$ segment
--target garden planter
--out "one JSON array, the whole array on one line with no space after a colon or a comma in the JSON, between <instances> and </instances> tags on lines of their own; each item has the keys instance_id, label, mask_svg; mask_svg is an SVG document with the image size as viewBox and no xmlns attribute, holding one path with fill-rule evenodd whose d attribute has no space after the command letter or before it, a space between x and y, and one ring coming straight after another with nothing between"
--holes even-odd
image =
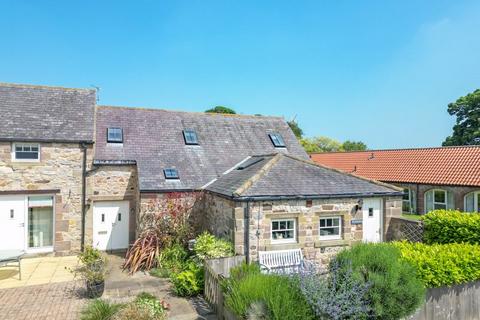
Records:
<instances>
[{"instance_id":1,"label":"garden planter","mask_svg":"<svg viewBox=\"0 0 480 320\"><path fill-rule=\"evenodd\" d=\"M104 281L98 282L88 282L87 280L86 285L86 292L88 297L91 298L97 298L101 297L104 291L105 286L105 282Z\"/></svg>"}]
</instances>

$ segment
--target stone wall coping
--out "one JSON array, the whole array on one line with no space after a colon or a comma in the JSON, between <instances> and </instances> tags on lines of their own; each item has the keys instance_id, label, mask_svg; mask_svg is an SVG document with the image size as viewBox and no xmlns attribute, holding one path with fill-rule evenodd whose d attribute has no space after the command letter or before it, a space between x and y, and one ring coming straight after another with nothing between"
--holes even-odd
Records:
<instances>
[{"instance_id":1,"label":"stone wall coping","mask_svg":"<svg viewBox=\"0 0 480 320\"><path fill-rule=\"evenodd\" d=\"M88 200L93 201L113 201L130 200L134 200L135 198L135 196L131 195L116 195L118 196L110 195L101 195L103 196L97 195L93 195L89 197Z\"/></svg>"}]
</instances>

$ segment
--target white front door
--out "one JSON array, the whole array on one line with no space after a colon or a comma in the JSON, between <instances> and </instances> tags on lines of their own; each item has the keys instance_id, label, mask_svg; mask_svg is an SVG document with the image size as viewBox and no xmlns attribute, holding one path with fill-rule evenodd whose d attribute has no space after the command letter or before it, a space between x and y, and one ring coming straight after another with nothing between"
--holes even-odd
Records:
<instances>
[{"instance_id":1,"label":"white front door","mask_svg":"<svg viewBox=\"0 0 480 320\"><path fill-rule=\"evenodd\" d=\"M364 199L362 208L363 214L363 242L380 242L382 238L381 236L382 234L382 199L373 198L371 199Z\"/></svg>"},{"instance_id":2,"label":"white front door","mask_svg":"<svg viewBox=\"0 0 480 320\"><path fill-rule=\"evenodd\" d=\"M129 240L129 201L101 201L99 202L94 202L93 209L93 247L100 250L105 250L124 249L128 248Z\"/></svg>"},{"instance_id":3,"label":"white front door","mask_svg":"<svg viewBox=\"0 0 480 320\"><path fill-rule=\"evenodd\" d=\"M0 196L0 250L25 250L25 212L26 204L24 195L10 195L6 196Z\"/></svg>"}]
</instances>

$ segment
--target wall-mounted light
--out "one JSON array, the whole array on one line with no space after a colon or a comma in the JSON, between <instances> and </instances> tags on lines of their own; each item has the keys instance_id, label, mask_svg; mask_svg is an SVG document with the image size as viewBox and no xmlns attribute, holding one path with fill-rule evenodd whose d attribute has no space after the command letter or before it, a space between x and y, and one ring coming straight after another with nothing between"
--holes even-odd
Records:
<instances>
[{"instance_id":1,"label":"wall-mounted light","mask_svg":"<svg viewBox=\"0 0 480 320\"><path fill-rule=\"evenodd\" d=\"M359 199L357 202L356 209L356 211L361 210L363 205L363 199Z\"/></svg>"}]
</instances>

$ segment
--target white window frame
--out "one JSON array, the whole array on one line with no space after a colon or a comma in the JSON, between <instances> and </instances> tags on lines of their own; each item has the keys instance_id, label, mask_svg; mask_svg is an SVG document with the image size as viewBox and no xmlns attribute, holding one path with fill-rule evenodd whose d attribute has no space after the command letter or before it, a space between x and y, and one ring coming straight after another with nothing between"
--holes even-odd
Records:
<instances>
[{"instance_id":1,"label":"white window frame","mask_svg":"<svg viewBox=\"0 0 480 320\"><path fill-rule=\"evenodd\" d=\"M297 223L295 218L286 218L284 219L273 219L272 218L270 227L271 238L271 242L275 244L284 243L296 243L297 241L297 233L296 229L297 227ZM273 235L274 231L287 231L292 230L292 229L287 229L273 230L273 222L281 222L283 221L287 222L289 221L293 221L293 233L293 238L283 239L274 239Z\"/></svg>"},{"instance_id":2,"label":"white window frame","mask_svg":"<svg viewBox=\"0 0 480 320\"><path fill-rule=\"evenodd\" d=\"M342 239L342 217L340 216L327 216L323 217L322 215L319 220L319 239L322 240L337 240ZM338 219L339 221L339 227L338 225L339 230L339 234L337 235L323 235L323 237L320 233L321 229L333 228L337 228L336 226L332 226L328 227L327 226L323 227L321 227L320 221L324 219Z\"/></svg>"},{"instance_id":3,"label":"white window frame","mask_svg":"<svg viewBox=\"0 0 480 320\"><path fill-rule=\"evenodd\" d=\"M41 156L41 147L39 143L18 142L17 142L13 143L12 142L11 156L12 162L40 162ZM38 155L37 159L17 159L16 156L16 147L18 146L20 145L25 146L23 145L28 145L31 147L33 146L38 148Z\"/></svg>"},{"instance_id":4,"label":"white window frame","mask_svg":"<svg viewBox=\"0 0 480 320\"><path fill-rule=\"evenodd\" d=\"M480 191L472 191L474 192L467 193L464 197L464 211L466 211L467 207L467 196L472 195L473 195L474 199L474 211L472 212L476 213L474 212L480 213L479 207L480 205L479 197L480 193Z\"/></svg>"},{"instance_id":5,"label":"white window frame","mask_svg":"<svg viewBox=\"0 0 480 320\"><path fill-rule=\"evenodd\" d=\"M408 199L404 199L402 195L402 212L403 210L403 204L406 202L408 202L408 206L409 208L408 213L412 213L412 190L409 188L403 188L404 190L404 196L405 194L405 190L408 190Z\"/></svg>"},{"instance_id":6,"label":"white window frame","mask_svg":"<svg viewBox=\"0 0 480 320\"><path fill-rule=\"evenodd\" d=\"M436 210L447 210L448 208L448 197L447 190L439 189L433 189L433 199L432 197L433 203L433 209ZM438 190L438 192L443 192L444 194L444 196L445 202L436 202L435 199L435 194ZM435 208L435 206L436 204L440 205L444 205L446 207L443 209L439 209Z\"/></svg>"}]
</instances>

